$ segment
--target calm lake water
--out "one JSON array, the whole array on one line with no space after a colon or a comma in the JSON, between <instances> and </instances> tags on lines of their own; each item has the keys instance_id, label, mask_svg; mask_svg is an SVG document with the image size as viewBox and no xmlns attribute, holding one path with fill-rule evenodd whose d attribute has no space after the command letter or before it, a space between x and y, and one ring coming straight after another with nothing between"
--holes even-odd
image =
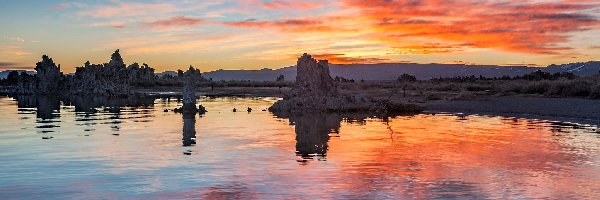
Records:
<instances>
[{"instance_id":1,"label":"calm lake water","mask_svg":"<svg viewBox=\"0 0 600 200\"><path fill-rule=\"evenodd\" d=\"M187 117L163 110L178 107L177 99L159 99L144 97L115 100L80 98L57 99L22 97L18 98L0 97L0 199L185 199L189 198L290 199L523 199L539 198L560 199L600 199L600 136L595 127L526 119L470 115L426 114L388 118L350 118L338 115L313 114L277 116L265 110L277 99L269 98L202 98L201 102L209 112L202 116ZM255 109L250 113L246 112L247 106Z\"/></svg>"}]
</instances>

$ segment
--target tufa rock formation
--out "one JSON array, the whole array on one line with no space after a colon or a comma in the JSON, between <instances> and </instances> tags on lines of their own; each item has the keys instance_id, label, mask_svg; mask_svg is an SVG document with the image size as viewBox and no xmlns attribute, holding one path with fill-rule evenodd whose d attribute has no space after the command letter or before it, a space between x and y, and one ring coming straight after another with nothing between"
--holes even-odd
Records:
<instances>
[{"instance_id":1,"label":"tufa rock formation","mask_svg":"<svg viewBox=\"0 0 600 200\"><path fill-rule=\"evenodd\" d=\"M98 64L91 64L88 60L82 67L77 67L74 75L70 75L64 76L60 71L60 65L57 66L50 57L44 55L41 61L36 64L37 75L30 75L26 73L11 72L5 81L0 82L4 87L0 88L0 93L15 94L69 95L120 96L125 96L133 94L132 87L146 87L158 85L178 86L182 85L183 79L183 70L180 77L172 77L160 78L155 75L155 70L146 64L140 65L136 63L126 66L118 48L112 55L108 63ZM197 76L198 81L204 81L203 77Z\"/></svg>"},{"instance_id":2,"label":"tufa rock formation","mask_svg":"<svg viewBox=\"0 0 600 200\"><path fill-rule=\"evenodd\" d=\"M183 101L183 105L180 109L175 109L176 112L181 112L185 115L198 113L203 115L206 111L202 105L196 106L196 95L195 97L196 89L196 83L202 78L201 73L199 69L194 69L191 65L188 70L184 73L182 73L183 79L183 88L182 93Z\"/></svg>"},{"instance_id":3,"label":"tufa rock formation","mask_svg":"<svg viewBox=\"0 0 600 200\"><path fill-rule=\"evenodd\" d=\"M154 85L156 80L155 70L147 65L146 63L143 63L141 67L140 67L138 63L134 63L130 65L129 65L126 70L128 75L128 82L130 85L147 86Z\"/></svg>"},{"instance_id":4,"label":"tufa rock formation","mask_svg":"<svg viewBox=\"0 0 600 200\"><path fill-rule=\"evenodd\" d=\"M91 64L88 60L83 67L77 67L69 92L73 94L97 94L109 96L116 96L132 94L131 87L133 85L137 85L154 84L156 79L154 72L154 69L145 64L141 68L138 63L134 63L126 67L118 49L111 55L111 59L108 63L102 64Z\"/></svg>"},{"instance_id":5,"label":"tufa rock formation","mask_svg":"<svg viewBox=\"0 0 600 200\"><path fill-rule=\"evenodd\" d=\"M52 94L58 92L61 80L63 75L60 71L60 64L58 67L53 61L53 60L46 55L42 55L42 61L36 63L35 69L37 73L38 80L37 81L37 88L36 92L39 94Z\"/></svg>"},{"instance_id":6,"label":"tufa rock formation","mask_svg":"<svg viewBox=\"0 0 600 200\"><path fill-rule=\"evenodd\" d=\"M421 108L415 105L409 104L400 104L394 103L388 100L382 100L342 94L329 74L329 69L328 62L324 60L317 61L309 55L305 53L297 60L297 72L296 83L289 94L285 96L283 100L276 102L268 109L273 112L362 112L385 113L408 112L419 112Z\"/></svg>"},{"instance_id":7,"label":"tufa rock formation","mask_svg":"<svg viewBox=\"0 0 600 200\"><path fill-rule=\"evenodd\" d=\"M101 64L91 64L88 60L83 67L77 67L72 87L70 92L76 94L100 94L110 96L126 95L131 93L128 81L128 76L125 65L118 49L111 56L109 63Z\"/></svg>"},{"instance_id":8,"label":"tufa rock formation","mask_svg":"<svg viewBox=\"0 0 600 200\"><path fill-rule=\"evenodd\" d=\"M189 111L197 112L196 103L196 98L195 94L196 90L196 85L197 77L201 76L200 71L199 69L194 69L191 65L188 70L183 74L184 79L183 82L183 89L182 93L183 99L183 105L182 109L184 112Z\"/></svg>"},{"instance_id":9,"label":"tufa rock formation","mask_svg":"<svg viewBox=\"0 0 600 200\"><path fill-rule=\"evenodd\" d=\"M338 92L333 80L330 75L329 71L328 60L322 60L318 61L318 62L309 55L305 53L297 60L297 74L296 85L292 93L293 97L297 96L318 95L333 96L337 96Z\"/></svg>"}]
</instances>

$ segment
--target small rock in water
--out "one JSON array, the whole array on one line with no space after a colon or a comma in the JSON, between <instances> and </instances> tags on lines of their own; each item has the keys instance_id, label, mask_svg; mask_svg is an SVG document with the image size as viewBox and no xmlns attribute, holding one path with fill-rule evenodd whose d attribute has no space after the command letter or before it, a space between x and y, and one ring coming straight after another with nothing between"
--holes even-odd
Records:
<instances>
[{"instance_id":1,"label":"small rock in water","mask_svg":"<svg viewBox=\"0 0 600 200\"><path fill-rule=\"evenodd\" d=\"M51 139L54 137L50 136L43 136L42 139Z\"/></svg>"},{"instance_id":2,"label":"small rock in water","mask_svg":"<svg viewBox=\"0 0 600 200\"><path fill-rule=\"evenodd\" d=\"M203 105L199 105L198 108L198 113L201 115L207 112L205 107Z\"/></svg>"}]
</instances>

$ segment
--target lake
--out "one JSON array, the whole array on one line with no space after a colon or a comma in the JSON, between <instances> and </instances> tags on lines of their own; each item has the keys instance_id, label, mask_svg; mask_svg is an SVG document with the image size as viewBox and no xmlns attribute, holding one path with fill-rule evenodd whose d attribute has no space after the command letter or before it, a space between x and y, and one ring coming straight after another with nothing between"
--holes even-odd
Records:
<instances>
[{"instance_id":1,"label":"lake","mask_svg":"<svg viewBox=\"0 0 600 200\"><path fill-rule=\"evenodd\" d=\"M597 126L508 117L435 113L389 117L372 117L330 114L274 114L264 110L278 99L270 98L203 97L198 100L208 111L205 115L184 116L164 109L172 109L182 104L175 98L136 97L116 99L72 97L59 99L23 96L14 98L0 96L0 199L184 199L195 198L218 199L503 199L600 199L600 136ZM252 112L245 112L248 107L253 108Z\"/></svg>"}]
</instances>

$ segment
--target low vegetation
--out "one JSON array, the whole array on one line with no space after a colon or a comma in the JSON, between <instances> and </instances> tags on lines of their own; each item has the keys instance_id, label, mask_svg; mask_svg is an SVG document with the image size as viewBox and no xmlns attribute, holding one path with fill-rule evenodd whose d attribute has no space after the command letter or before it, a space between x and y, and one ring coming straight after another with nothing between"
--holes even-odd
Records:
<instances>
[{"instance_id":1,"label":"low vegetation","mask_svg":"<svg viewBox=\"0 0 600 200\"><path fill-rule=\"evenodd\" d=\"M450 99L455 97L462 98L472 97L474 95L512 95L519 94L536 95L548 97L571 97L600 99L600 75L581 77L576 76L571 73L550 73L537 71L523 76L490 78L478 76L435 78L428 80L417 80L414 76L407 74L400 75L396 81L356 81L337 76L332 80L337 83L340 89L349 91L356 90L381 90L399 93L408 91L412 95L420 95L425 96L427 100ZM294 81L287 81L281 76L272 81L230 80L222 80L216 81L202 78L197 83L199 87L210 87L214 88L227 87L293 87ZM131 85L143 88L151 88L157 86L165 86L182 87L182 77L174 76L164 76L139 82L132 81ZM36 79L35 75L14 72L9 74L7 78L0 80L0 85L4 88L26 83L32 79ZM449 97L452 92L454 97Z\"/></svg>"},{"instance_id":2,"label":"low vegetation","mask_svg":"<svg viewBox=\"0 0 600 200\"><path fill-rule=\"evenodd\" d=\"M600 99L600 75L585 77L578 77L570 73L558 73L552 74L545 72L537 71L523 76L511 77L489 78L472 76L466 77L438 78L427 80L413 80L410 76L405 74L399 77L397 81L367 81L362 83L350 84L342 84L342 89L350 90L357 87L353 85L359 84L358 88L362 90L380 89L403 90L415 91L419 94L428 95L428 99L439 99L439 96L430 95L433 92L449 92L461 94L472 93L492 95L501 95L524 94L539 95L549 97L576 97Z\"/></svg>"}]
</instances>

